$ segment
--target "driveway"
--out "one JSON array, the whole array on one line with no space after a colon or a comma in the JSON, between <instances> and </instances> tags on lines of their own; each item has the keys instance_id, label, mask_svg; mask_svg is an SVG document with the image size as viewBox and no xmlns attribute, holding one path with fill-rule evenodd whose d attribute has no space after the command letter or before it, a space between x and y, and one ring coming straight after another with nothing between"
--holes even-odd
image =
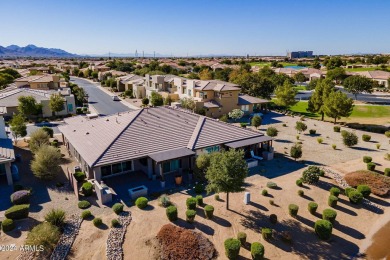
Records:
<instances>
[{"instance_id":1,"label":"driveway","mask_svg":"<svg viewBox=\"0 0 390 260\"><path fill-rule=\"evenodd\" d=\"M88 93L89 97L89 103L101 116L113 114L120 112L130 111L133 110L118 101L113 101L111 96L106 93L97 87L101 83L93 83L87 80L74 77L71 77L70 81L78 85L84 89Z\"/></svg>"}]
</instances>

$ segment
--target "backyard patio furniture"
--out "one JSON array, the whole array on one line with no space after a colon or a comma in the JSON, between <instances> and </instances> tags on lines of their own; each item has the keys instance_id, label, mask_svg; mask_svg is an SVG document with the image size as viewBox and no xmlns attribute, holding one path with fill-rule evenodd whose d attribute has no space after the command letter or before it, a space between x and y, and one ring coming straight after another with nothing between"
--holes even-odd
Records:
<instances>
[{"instance_id":1,"label":"backyard patio furniture","mask_svg":"<svg viewBox=\"0 0 390 260\"><path fill-rule=\"evenodd\" d=\"M255 155L253 150L251 150L250 153L252 158L255 159L259 160L263 160L263 158L259 156L257 156Z\"/></svg>"}]
</instances>

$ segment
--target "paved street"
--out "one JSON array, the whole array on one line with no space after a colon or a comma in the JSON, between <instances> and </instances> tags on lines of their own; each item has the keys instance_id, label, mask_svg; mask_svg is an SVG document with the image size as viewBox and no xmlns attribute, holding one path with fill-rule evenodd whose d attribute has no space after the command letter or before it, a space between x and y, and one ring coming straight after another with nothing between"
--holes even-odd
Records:
<instances>
[{"instance_id":1,"label":"paved street","mask_svg":"<svg viewBox=\"0 0 390 260\"><path fill-rule=\"evenodd\" d=\"M106 93L97 87L95 86L100 83L92 83L87 80L74 77L71 77L71 82L76 84L85 89L89 96L89 104L92 105L95 109L101 116L113 114L120 112L130 111L131 109L118 101L113 101L111 96Z\"/></svg>"}]
</instances>

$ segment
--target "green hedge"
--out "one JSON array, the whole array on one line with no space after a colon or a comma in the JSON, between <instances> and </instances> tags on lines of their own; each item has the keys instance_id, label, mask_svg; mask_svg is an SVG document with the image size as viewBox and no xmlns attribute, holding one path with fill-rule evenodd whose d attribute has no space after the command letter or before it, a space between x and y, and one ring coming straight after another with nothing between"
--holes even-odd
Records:
<instances>
[{"instance_id":1,"label":"green hedge","mask_svg":"<svg viewBox=\"0 0 390 260\"><path fill-rule=\"evenodd\" d=\"M123 212L124 205L121 203L116 203L112 206L112 210L117 214L121 214L119 213Z\"/></svg>"},{"instance_id":2,"label":"green hedge","mask_svg":"<svg viewBox=\"0 0 390 260\"><path fill-rule=\"evenodd\" d=\"M296 179L296 185L300 187L304 186L303 185L303 183L302 179L298 179L297 181Z\"/></svg>"},{"instance_id":3,"label":"green hedge","mask_svg":"<svg viewBox=\"0 0 390 260\"><path fill-rule=\"evenodd\" d=\"M29 204L20 204L22 205L17 205L13 206L5 211L5 217L9 219L15 220L27 218L29 214Z\"/></svg>"},{"instance_id":4,"label":"green hedge","mask_svg":"<svg viewBox=\"0 0 390 260\"><path fill-rule=\"evenodd\" d=\"M177 207L176 207L172 205L168 207L167 206L166 213L166 214L168 218L170 221L174 221L178 219L178 214Z\"/></svg>"},{"instance_id":5,"label":"green hedge","mask_svg":"<svg viewBox=\"0 0 390 260\"><path fill-rule=\"evenodd\" d=\"M91 196L93 193L93 185L89 182L85 182L82 186L82 191L85 197L86 196Z\"/></svg>"},{"instance_id":6,"label":"green hedge","mask_svg":"<svg viewBox=\"0 0 390 260\"><path fill-rule=\"evenodd\" d=\"M272 229L268 228L262 228L261 231L263 239L268 240L272 238Z\"/></svg>"},{"instance_id":7,"label":"green hedge","mask_svg":"<svg viewBox=\"0 0 390 260\"><path fill-rule=\"evenodd\" d=\"M351 203L357 204L361 203L363 199L363 195L359 192L355 190L350 192L349 191L348 197Z\"/></svg>"},{"instance_id":8,"label":"green hedge","mask_svg":"<svg viewBox=\"0 0 390 260\"><path fill-rule=\"evenodd\" d=\"M290 204L288 208L289 210L289 214L294 217L296 217L298 213L299 208L298 206L294 204Z\"/></svg>"},{"instance_id":9,"label":"green hedge","mask_svg":"<svg viewBox=\"0 0 390 260\"><path fill-rule=\"evenodd\" d=\"M229 260L237 259L237 257L238 257L241 245L240 241L237 239L231 238L224 240L225 254Z\"/></svg>"},{"instance_id":10,"label":"green hedge","mask_svg":"<svg viewBox=\"0 0 390 260\"><path fill-rule=\"evenodd\" d=\"M363 156L363 162L366 163L372 162L372 157L368 156Z\"/></svg>"},{"instance_id":11,"label":"green hedge","mask_svg":"<svg viewBox=\"0 0 390 260\"><path fill-rule=\"evenodd\" d=\"M86 210L82 212L81 217L82 219L86 219L91 217L92 215L90 211L88 210Z\"/></svg>"},{"instance_id":12,"label":"green hedge","mask_svg":"<svg viewBox=\"0 0 390 260\"><path fill-rule=\"evenodd\" d=\"M346 196L348 197L350 192L355 191L357 190L351 187L348 187L344 189L346 190L344 191Z\"/></svg>"},{"instance_id":13,"label":"green hedge","mask_svg":"<svg viewBox=\"0 0 390 260\"><path fill-rule=\"evenodd\" d=\"M341 130L340 126L335 126L333 128L335 133L336 132L340 132L340 128Z\"/></svg>"},{"instance_id":14,"label":"green hedge","mask_svg":"<svg viewBox=\"0 0 390 260\"><path fill-rule=\"evenodd\" d=\"M265 252L264 247L261 243L257 242L253 242L251 245L251 255L253 260L262 260Z\"/></svg>"},{"instance_id":15,"label":"green hedge","mask_svg":"<svg viewBox=\"0 0 390 260\"><path fill-rule=\"evenodd\" d=\"M365 185L361 185L357 186L357 191L361 193L362 194L364 198L368 198L370 196L371 192L371 188L369 186Z\"/></svg>"},{"instance_id":16,"label":"green hedge","mask_svg":"<svg viewBox=\"0 0 390 260\"><path fill-rule=\"evenodd\" d=\"M385 168L384 173L384 175L390 177L390 168Z\"/></svg>"},{"instance_id":17,"label":"green hedge","mask_svg":"<svg viewBox=\"0 0 390 260\"><path fill-rule=\"evenodd\" d=\"M338 197L331 195L328 197L328 205L331 207L335 207L337 205Z\"/></svg>"},{"instance_id":18,"label":"green hedge","mask_svg":"<svg viewBox=\"0 0 390 260\"><path fill-rule=\"evenodd\" d=\"M83 182L86 178L86 174L83 172L80 171L76 172L73 174L75 178L77 181L78 182Z\"/></svg>"},{"instance_id":19,"label":"green hedge","mask_svg":"<svg viewBox=\"0 0 390 260\"><path fill-rule=\"evenodd\" d=\"M194 210L196 209L196 205L197 201L195 198L191 197L189 198L187 198L186 203L187 209L191 209Z\"/></svg>"},{"instance_id":20,"label":"green hedge","mask_svg":"<svg viewBox=\"0 0 390 260\"><path fill-rule=\"evenodd\" d=\"M369 142L371 140L371 136L366 134L363 134L362 136L362 140L366 142Z\"/></svg>"},{"instance_id":21,"label":"green hedge","mask_svg":"<svg viewBox=\"0 0 390 260\"><path fill-rule=\"evenodd\" d=\"M304 195L304 191L303 190L299 190L298 189L297 194L302 197Z\"/></svg>"},{"instance_id":22,"label":"green hedge","mask_svg":"<svg viewBox=\"0 0 390 260\"><path fill-rule=\"evenodd\" d=\"M1 226L3 231L6 232L12 231L15 227L14 221L11 219L6 219L2 221Z\"/></svg>"},{"instance_id":23,"label":"green hedge","mask_svg":"<svg viewBox=\"0 0 390 260\"><path fill-rule=\"evenodd\" d=\"M237 237L238 241L239 240L241 244L241 246L245 246L246 244L247 234L244 232L238 232Z\"/></svg>"},{"instance_id":24,"label":"green hedge","mask_svg":"<svg viewBox=\"0 0 390 260\"><path fill-rule=\"evenodd\" d=\"M204 208L204 211L207 219L211 219L213 218L214 208L214 207L210 205L206 205Z\"/></svg>"},{"instance_id":25,"label":"green hedge","mask_svg":"<svg viewBox=\"0 0 390 260\"><path fill-rule=\"evenodd\" d=\"M322 218L323 220L327 220L331 222L332 223L334 223L336 219L337 215L337 212L335 210L331 209L326 209L323 211Z\"/></svg>"},{"instance_id":26,"label":"green hedge","mask_svg":"<svg viewBox=\"0 0 390 260\"><path fill-rule=\"evenodd\" d=\"M81 209L85 209L89 207L90 207L91 204L87 201L85 200L83 200L78 203L78 207Z\"/></svg>"},{"instance_id":27,"label":"green hedge","mask_svg":"<svg viewBox=\"0 0 390 260\"><path fill-rule=\"evenodd\" d=\"M268 194L268 191L265 189L262 190L262 195L265 196L269 195Z\"/></svg>"},{"instance_id":28,"label":"green hedge","mask_svg":"<svg viewBox=\"0 0 390 260\"><path fill-rule=\"evenodd\" d=\"M118 219L112 219L111 222L111 227L115 228L120 226L120 223Z\"/></svg>"},{"instance_id":29,"label":"green hedge","mask_svg":"<svg viewBox=\"0 0 390 260\"><path fill-rule=\"evenodd\" d=\"M196 202L198 206L202 206L203 204L203 196L201 195L197 195L196 198Z\"/></svg>"},{"instance_id":30,"label":"green hedge","mask_svg":"<svg viewBox=\"0 0 390 260\"><path fill-rule=\"evenodd\" d=\"M367 163L367 170L372 171L374 171L376 166L376 164L372 162L368 162L370 163Z\"/></svg>"},{"instance_id":31,"label":"green hedge","mask_svg":"<svg viewBox=\"0 0 390 260\"><path fill-rule=\"evenodd\" d=\"M312 214L313 214L317 211L318 205L317 203L313 202L309 202L308 207L308 211Z\"/></svg>"},{"instance_id":32,"label":"green hedge","mask_svg":"<svg viewBox=\"0 0 390 260\"><path fill-rule=\"evenodd\" d=\"M196 216L196 212L197 211L193 210L190 209L186 211L186 221L190 223L194 222L195 216Z\"/></svg>"},{"instance_id":33,"label":"green hedge","mask_svg":"<svg viewBox=\"0 0 390 260\"><path fill-rule=\"evenodd\" d=\"M328 240L331 236L332 232L332 227L333 229L332 223L326 220L319 220L315 222L315 224L314 228L317 235L320 239L324 240Z\"/></svg>"},{"instance_id":34,"label":"green hedge","mask_svg":"<svg viewBox=\"0 0 390 260\"><path fill-rule=\"evenodd\" d=\"M143 209L147 207L148 205L148 199L144 197L139 197L135 202L136 206L141 209Z\"/></svg>"},{"instance_id":35,"label":"green hedge","mask_svg":"<svg viewBox=\"0 0 390 260\"><path fill-rule=\"evenodd\" d=\"M340 189L336 187L332 187L330 190L330 194L337 197L340 195Z\"/></svg>"},{"instance_id":36,"label":"green hedge","mask_svg":"<svg viewBox=\"0 0 390 260\"><path fill-rule=\"evenodd\" d=\"M94 218L93 221L93 225L96 227L98 227L103 224L103 222L101 218Z\"/></svg>"}]
</instances>

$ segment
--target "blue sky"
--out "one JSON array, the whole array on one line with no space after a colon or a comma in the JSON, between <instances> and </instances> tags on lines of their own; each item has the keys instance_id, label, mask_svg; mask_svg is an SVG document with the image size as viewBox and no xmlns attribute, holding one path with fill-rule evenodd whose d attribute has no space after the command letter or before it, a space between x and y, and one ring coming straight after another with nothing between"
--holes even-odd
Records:
<instances>
[{"instance_id":1,"label":"blue sky","mask_svg":"<svg viewBox=\"0 0 390 260\"><path fill-rule=\"evenodd\" d=\"M315 54L374 53L390 53L390 0L293 0L287 1L239 0L235 1L225 0L185 0L180 1L168 0L145 1L107 0L50 0L17 0L1 2L0 29L0 45L5 46L12 44L23 46L31 43L39 46L60 48L73 53L84 54L124 53L134 54L135 50L168 55L230 54L237 55L284 55L287 50L313 50Z\"/></svg>"}]
</instances>

